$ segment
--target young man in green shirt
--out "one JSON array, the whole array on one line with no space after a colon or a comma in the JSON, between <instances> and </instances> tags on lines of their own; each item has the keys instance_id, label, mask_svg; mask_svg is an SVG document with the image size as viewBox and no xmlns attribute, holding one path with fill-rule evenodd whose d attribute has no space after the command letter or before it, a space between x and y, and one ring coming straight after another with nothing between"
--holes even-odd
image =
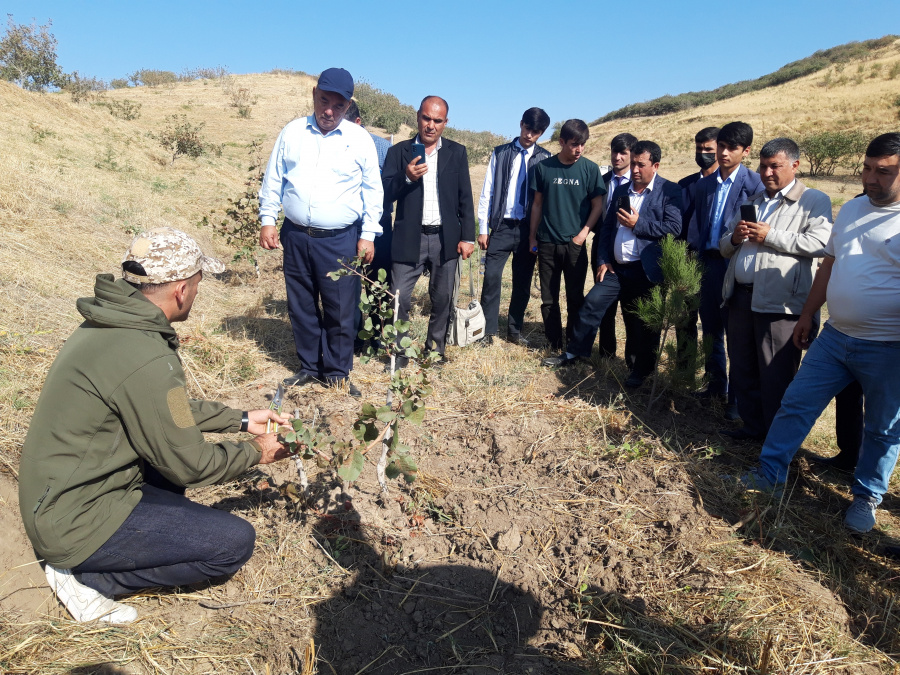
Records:
<instances>
[{"instance_id":1,"label":"young man in green shirt","mask_svg":"<svg viewBox=\"0 0 900 675\"><path fill-rule=\"evenodd\" d=\"M571 340L573 328L584 299L584 286L588 262L585 240L602 213L603 200L606 190L598 165L581 156L590 134L586 123L578 119L569 119L563 125L559 134L560 152L536 165L530 186L534 193L531 217L530 244L532 253L537 255L541 294L541 308L545 332L550 348L555 350L563 348L563 336L559 298L561 277L565 276L567 308L566 341Z\"/></svg>"}]
</instances>

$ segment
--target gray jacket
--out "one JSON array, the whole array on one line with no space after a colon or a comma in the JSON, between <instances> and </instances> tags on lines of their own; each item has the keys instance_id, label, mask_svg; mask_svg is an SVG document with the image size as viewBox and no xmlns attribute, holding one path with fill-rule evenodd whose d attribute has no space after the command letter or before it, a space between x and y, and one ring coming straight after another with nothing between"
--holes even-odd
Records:
<instances>
[{"instance_id":1,"label":"gray jacket","mask_svg":"<svg viewBox=\"0 0 900 675\"><path fill-rule=\"evenodd\" d=\"M821 191L809 189L798 179L772 214L767 217L767 223L771 228L764 241L759 247L755 260L754 277L751 308L753 312L799 315L806 300L812 284L814 259L824 257L824 248L830 236L832 223L830 198ZM741 218L739 212L728 225L727 231L718 243L722 256L731 258L723 284L723 300L727 303L734 291L737 253L743 244L734 245L730 239ZM766 192L762 191L750 197L747 202L756 206L760 211Z\"/></svg>"}]
</instances>

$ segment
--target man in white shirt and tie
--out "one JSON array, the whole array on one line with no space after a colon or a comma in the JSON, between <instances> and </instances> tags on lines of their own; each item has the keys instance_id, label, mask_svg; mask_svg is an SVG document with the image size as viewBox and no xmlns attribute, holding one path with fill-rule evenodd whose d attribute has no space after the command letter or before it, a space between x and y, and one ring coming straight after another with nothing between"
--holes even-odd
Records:
<instances>
[{"instance_id":1,"label":"man in white shirt and tie","mask_svg":"<svg viewBox=\"0 0 900 675\"><path fill-rule=\"evenodd\" d=\"M530 290L536 257L528 250L532 196L529 192L528 169L550 156L549 152L535 143L550 125L550 118L544 110L534 107L525 111L520 122L520 136L513 141L496 147L492 152L478 206L479 233L477 243L486 253L481 303L485 314L485 343L490 344L498 332L502 274L508 259L512 253L512 290L508 314L507 339L511 342L527 346L527 341L522 335L524 316L530 296Z\"/></svg>"}]
</instances>

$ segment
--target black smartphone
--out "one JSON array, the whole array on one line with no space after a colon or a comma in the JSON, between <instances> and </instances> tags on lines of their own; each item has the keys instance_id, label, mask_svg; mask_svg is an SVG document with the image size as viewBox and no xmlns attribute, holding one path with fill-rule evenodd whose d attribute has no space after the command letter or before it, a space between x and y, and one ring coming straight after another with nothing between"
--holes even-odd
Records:
<instances>
[{"instance_id":1,"label":"black smartphone","mask_svg":"<svg viewBox=\"0 0 900 675\"><path fill-rule=\"evenodd\" d=\"M626 213L631 214L631 207L629 198L627 194L619 196L617 203L617 210L624 210Z\"/></svg>"},{"instance_id":2,"label":"black smartphone","mask_svg":"<svg viewBox=\"0 0 900 675\"><path fill-rule=\"evenodd\" d=\"M413 143L411 146L413 158L417 156L421 158L420 164L425 162L425 148L424 144L418 143Z\"/></svg>"},{"instance_id":3,"label":"black smartphone","mask_svg":"<svg viewBox=\"0 0 900 675\"><path fill-rule=\"evenodd\" d=\"M742 204L740 207L740 214L741 220L748 222L757 222L757 218L756 207L752 204Z\"/></svg>"}]
</instances>

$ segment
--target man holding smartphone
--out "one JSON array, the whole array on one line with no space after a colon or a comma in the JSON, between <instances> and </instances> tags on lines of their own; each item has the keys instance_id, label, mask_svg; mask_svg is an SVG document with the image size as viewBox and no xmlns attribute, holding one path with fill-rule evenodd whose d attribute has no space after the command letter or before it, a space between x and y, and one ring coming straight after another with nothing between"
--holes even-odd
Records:
<instances>
[{"instance_id":1,"label":"man holding smartphone","mask_svg":"<svg viewBox=\"0 0 900 675\"><path fill-rule=\"evenodd\" d=\"M514 141L493 148L478 206L479 231L478 246L486 252L481 302L485 316L485 341L488 345L498 333L502 274L507 260L512 253L512 288L508 316L507 338L510 342L527 346L527 341L522 335L524 317L529 299L535 259L528 249L530 228L528 217L532 202L528 185L528 174L539 163L551 155L536 143L550 124L550 118L542 108L533 107L525 111L520 122L520 135Z\"/></svg>"},{"instance_id":2,"label":"man holding smartphone","mask_svg":"<svg viewBox=\"0 0 900 675\"><path fill-rule=\"evenodd\" d=\"M765 188L742 205L718 244L722 256L730 261L725 275L722 296L728 307L727 343L731 369L731 386L734 390L743 428L722 430L724 434L740 440L762 440L770 427L786 390L800 366L801 352L792 342L793 331L811 287L815 259L823 257L832 228L830 199L825 193L806 187L795 175L800 162L799 146L790 138L776 138L765 144L760 152L760 175Z\"/></svg>"},{"instance_id":3,"label":"man holding smartphone","mask_svg":"<svg viewBox=\"0 0 900 675\"><path fill-rule=\"evenodd\" d=\"M393 285L399 297L399 320L408 320L413 288L427 266L430 270L429 291L431 312L425 345L426 351L434 350L443 356L458 258L468 259L474 250L475 234L474 208L466 148L441 136L448 119L448 104L442 97L428 96L422 100L417 115L418 134L414 139L401 142L389 148L382 175L386 205L397 202L391 251ZM405 367L408 362L404 356L398 359L398 367Z\"/></svg>"},{"instance_id":4,"label":"man holding smartphone","mask_svg":"<svg viewBox=\"0 0 900 675\"><path fill-rule=\"evenodd\" d=\"M566 341L571 341L575 322L584 300L584 285L588 264L588 257L584 245L588 235L602 214L603 200L606 190L597 164L581 156L590 133L587 124L580 119L569 119L562 125L559 138L560 152L537 165L531 178L531 187L534 192L529 239L532 253L537 255L542 302L541 307L545 333L551 349L563 349L563 333L559 298L561 279L565 275L567 309Z\"/></svg>"},{"instance_id":5,"label":"man holding smartphone","mask_svg":"<svg viewBox=\"0 0 900 675\"><path fill-rule=\"evenodd\" d=\"M648 328L637 314L636 303L641 298L648 297L654 286L662 281L659 260L660 253L659 240L668 234L675 236L681 231L681 188L657 174L662 153L660 147L652 141L640 141L632 148L631 183L620 187L614 192L611 203L616 205L616 210L609 209L598 237L596 285L590 291L574 324L573 337L565 353L544 359L543 365L551 367L566 366L581 358L589 357L597 330L608 308L617 300L621 301L626 332L626 352L631 358L626 360L630 373L624 385L631 388L639 387L654 369L659 333Z\"/></svg>"}]
</instances>

